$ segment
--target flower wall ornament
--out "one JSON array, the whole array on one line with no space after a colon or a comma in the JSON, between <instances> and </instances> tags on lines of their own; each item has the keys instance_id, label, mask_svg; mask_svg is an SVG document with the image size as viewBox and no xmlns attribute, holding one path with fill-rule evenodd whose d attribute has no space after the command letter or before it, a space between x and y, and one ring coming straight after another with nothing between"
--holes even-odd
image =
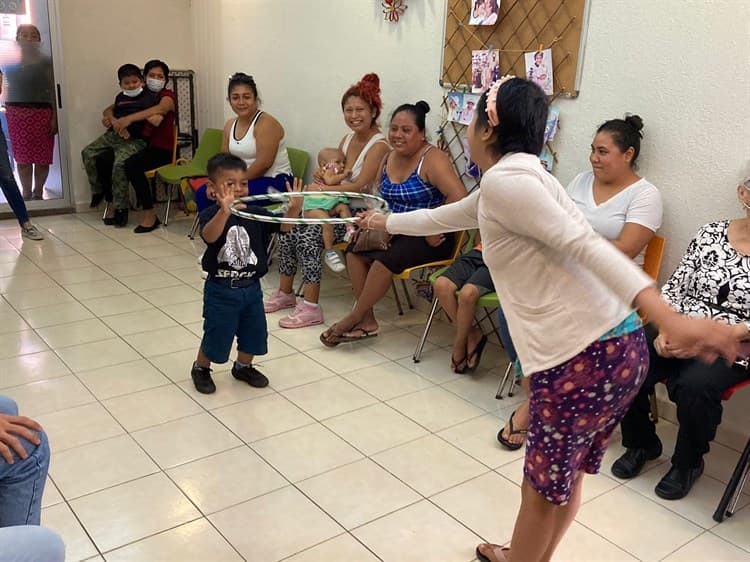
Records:
<instances>
[{"instance_id":1,"label":"flower wall ornament","mask_svg":"<svg viewBox=\"0 0 750 562\"><path fill-rule=\"evenodd\" d=\"M385 20L397 23L402 15L403 15L408 6L405 5L406 0L382 0L383 13L385 17Z\"/></svg>"}]
</instances>

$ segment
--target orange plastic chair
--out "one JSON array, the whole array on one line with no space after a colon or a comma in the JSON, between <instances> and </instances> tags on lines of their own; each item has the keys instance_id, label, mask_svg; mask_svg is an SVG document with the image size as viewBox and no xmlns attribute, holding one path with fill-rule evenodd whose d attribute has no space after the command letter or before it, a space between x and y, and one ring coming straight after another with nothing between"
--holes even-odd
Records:
<instances>
[{"instance_id":1,"label":"orange plastic chair","mask_svg":"<svg viewBox=\"0 0 750 562\"><path fill-rule=\"evenodd\" d=\"M651 277L655 280L657 280L660 270L663 257L665 242L665 238L658 236L654 236L647 246L644 258L643 270Z\"/></svg>"}]
</instances>

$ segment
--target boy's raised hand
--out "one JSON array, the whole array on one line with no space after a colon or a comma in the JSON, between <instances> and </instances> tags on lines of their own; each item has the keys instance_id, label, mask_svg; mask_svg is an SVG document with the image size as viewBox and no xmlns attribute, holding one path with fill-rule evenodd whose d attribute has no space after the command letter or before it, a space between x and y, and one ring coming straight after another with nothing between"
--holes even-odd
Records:
<instances>
[{"instance_id":1,"label":"boy's raised hand","mask_svg":"<svg viewBox=\"0 0 750 562\"><path fill-rule=\"evenodd\" d=\"M216 201L224 211L228 213L231 212L232 204L236 199L233 187L226 182L215 185L214 193ZM239 210L245 209L247 205L239 204L234 207Z\"/></svg>"}]
</instances>

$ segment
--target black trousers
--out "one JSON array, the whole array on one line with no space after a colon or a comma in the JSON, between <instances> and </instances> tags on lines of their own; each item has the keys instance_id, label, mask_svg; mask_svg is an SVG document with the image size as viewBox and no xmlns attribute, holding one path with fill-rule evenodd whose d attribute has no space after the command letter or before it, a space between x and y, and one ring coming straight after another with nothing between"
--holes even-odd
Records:
<instances>
[{"instance_id":1,"label":"black trousers","mask_svg":"<svg viewBox=\"0 0 750 562\"><path fill-rule=\"evenodd\" d=\"M640 448L651 449L659 445L654 422L650 416L649 394L660 381L665 381L670 399L676 406L679 429L672 464L679 468L693 468L698 466L703 455L709 451L709 444L715 437L723 412L721 397L726 390L750 377L750 372L739 366L728 366L722 358L709 365L697 359L660 358L652 344L658 333L653 326L647 325L646 330L650 359L648 375L639 393L621 423L623 445L627 448Z\"/></svg>"},{"instance_id":2,"label":"black trousers","mask_svg":"<svg viewBox=\"0 0 750 562\"><path fill-rule=\"evenodd\" d=\"M172 162L172 151L150 146L144 150L135 154L126 160L124 164L125 170L125 174L133 187L144 210L153 209L154 205L150 182L145 176L145 172Z\"/></svg>"}]
</instances>

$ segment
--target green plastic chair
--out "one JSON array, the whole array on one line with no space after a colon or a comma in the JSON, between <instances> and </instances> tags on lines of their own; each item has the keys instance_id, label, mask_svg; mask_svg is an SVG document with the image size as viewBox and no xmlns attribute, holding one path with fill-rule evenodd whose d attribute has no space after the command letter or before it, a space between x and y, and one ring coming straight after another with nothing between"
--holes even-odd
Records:
<instances>
[{"instance_id":1,"label":"green plastic chair","mask_svg":"<svg viewBox=\"0 0 750 562\"><path fill-rule=\"evenodd\" d=\"M291 169L294 177L300 178L304 179L310 156L308 152L299 149L287 147L287 151Z\"/></svg>"},{"instance_id":2,"label":"green plastic chair","mask_svg":"<svg viewBox=\"0 0 750 562\"><path fill-rule=\"evenodd\" d=\"M479 323L488 318L496 334L497 332L497 327L491 314L499 307L499 300L496 291L482 295L477 301L476 308L484 310L485 316L478 321ZM420 361L423 348L427 338L433 321L439 307L439 303L438 299L433 297L432 307L424 328L422 336L418 342L413 355L413 360L416 364ZM474 248L475 231L471 231L466 239L461 245L461 254ZM445 266L440 268L430 275L428 279L433 286L437 279L447 270L449 266Z\"/></svg>"},{"instance_id":3,"label":"green plastic chair","mask_svg":"<svg viewBox=\"0 0 750 562\"><path fill-rule=\"evenodd\" d=\"M176 163L164 166L156 170L157 176L168 185L167 196L167 202L163 224L167 226L174 187L179 189L183 179L195 177L207 176L206 166L209 159L221 151L223 136L223 130L209 128L204 131L192 160L178 159Z\"/></svg>"}]
</instances>

